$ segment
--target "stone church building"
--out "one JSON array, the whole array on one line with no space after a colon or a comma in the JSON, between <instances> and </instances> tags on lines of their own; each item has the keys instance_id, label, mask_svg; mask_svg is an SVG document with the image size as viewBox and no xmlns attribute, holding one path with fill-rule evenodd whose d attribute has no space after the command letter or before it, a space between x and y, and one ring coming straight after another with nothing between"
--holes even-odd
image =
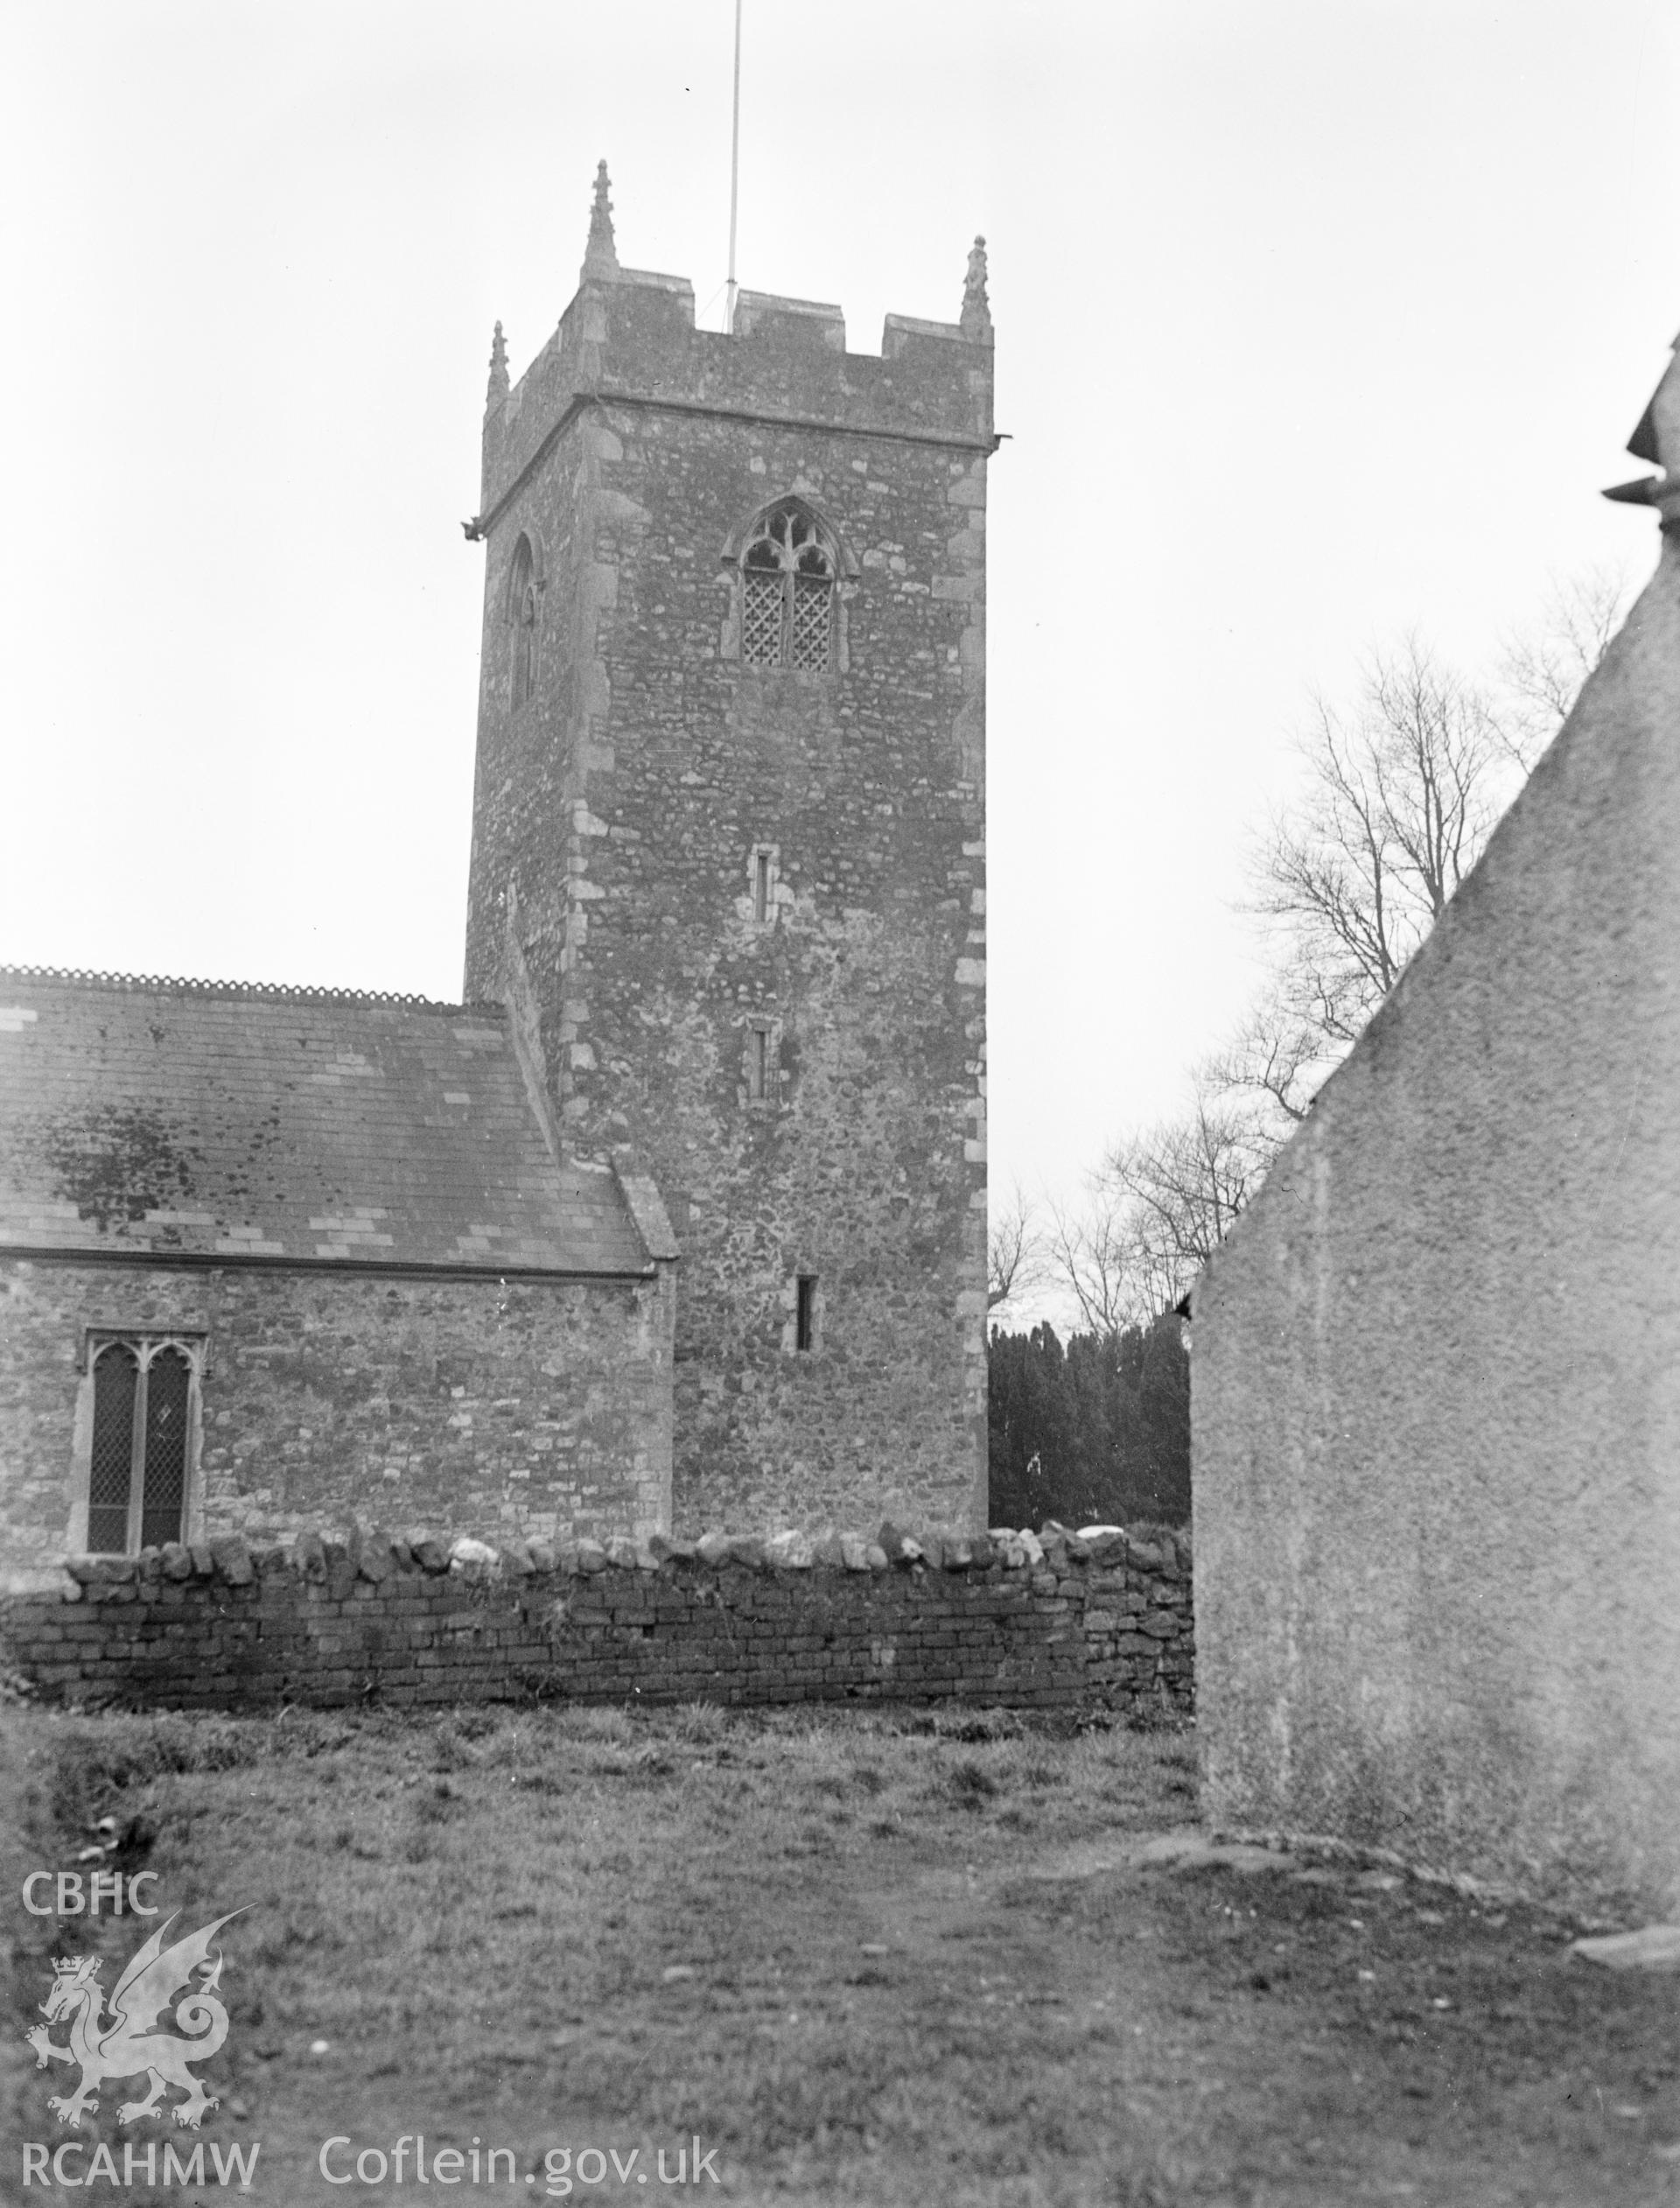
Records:
<instances>
[{"instance_id":1,"label":"stone church building","mask_svg":"<svg viewBox=\"0 0 1680 2208\"><path fill-rule=\"evenodd\" d=\"M1673 364L1630 447L1662 471L1611 495L1657 508L1662 529L1657 571L1474 871L1195 1288L1193 1419L1199 1715L1208 1815L1221 1826L1340 1834L1451 1868L1543 1888L1577 1879L1671 1913L1680 1903L1680 361Z\"/></svg>"},{"instance_id":2,"label":"stone church building","mask_svg":"<svg viewBox=\"0 0 1680 2208\"><path fill-rule=\"evenodd\" d=\"M731 333L698 330L688 281L620 267L602 165L578 294L517 384L497 327L483 435L484 629L463 1004L276 987L0 969L0 1551L13 1584L42 1575L67 1551L131 1552L167 1540L360 1521L525 1538L911 1522L984 1525L984 501L991 431L991 326L977 243L956 324L888 316L879 355L849 354L838 308L741 291Z\"/></svg>"}]
</instances>

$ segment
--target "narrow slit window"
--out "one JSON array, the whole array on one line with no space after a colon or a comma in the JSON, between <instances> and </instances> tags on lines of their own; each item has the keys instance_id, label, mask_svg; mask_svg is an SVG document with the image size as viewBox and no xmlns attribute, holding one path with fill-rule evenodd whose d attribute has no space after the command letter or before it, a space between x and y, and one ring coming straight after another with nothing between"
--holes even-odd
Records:
<instances>
[{"instance_id":1,"label":"narrow slit window","mask_svg":"<svg viewBox=\"0 0 1680 2208\"><path fill-rule=\"evenodd\" d=\"M748 1093L750 1100L761 1103L767 1097L770 1066L770 1032L763 1026L756 1026L748 1030Z\"/></svg>"},{"instance_id":2,"label":"narrow slit window","mask_svg":"<svg viewBox=\"0 0 1680 2208\"><path fill-rule=\"evenodd\" d=\"M812 1275L799 1275L796 1286L795 1346L799 1352L809 1352L815 1349L816 1336L816 1278Z\"/></svg>"},{"instance_id":3,"label":"narrow slit window","mask_svg":"<svg viewBox=\"0 0 1680 2208\"><path fill-rule=\"evenodd\" d=\"M770 901L770 857L766 852L759 852L754 856L752 880L752 908L754 921L762 924L768 919Z\"/></svg>"}]
</instances>

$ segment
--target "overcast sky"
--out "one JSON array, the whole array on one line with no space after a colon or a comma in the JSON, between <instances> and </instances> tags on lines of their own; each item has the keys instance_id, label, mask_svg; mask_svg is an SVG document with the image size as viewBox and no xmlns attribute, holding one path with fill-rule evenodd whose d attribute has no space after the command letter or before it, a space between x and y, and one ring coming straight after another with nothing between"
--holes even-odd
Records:
<instances>
[{"instance_id":1,"label":"overcast sky","mask_svg":"<svg viewBox=\"0 0 1680 2208\"><path fill-rule=\"evenodd\" d=\"M1640 468L1621 452L1680 325L1680 237L1673 181L1680 33L1662 0L851 0L840 11L746 2L739 273L746 285L843 304L852 350L877 351L886 311L955 320L970 238L990 239L1002 451L990 473L990 735L993 1181L1068 1192L1116 1132L1172 1108L1190 1064L1224 1037L1255 985L1253 923L1240 911L1245 850L1293 775L1291 740L1312 689L1346 695L1363 651L1410 626L1472 669L1543 601L1550 578L1608 560L1642 578L1656 556L1652 518L1597 496ZM459 994L483 554L459 530L478 503L479 432L492 320L503 319L517 375L575 290L595 160L608 158L624 262L691 277L706 323L719 327L726 253L732 0L509 0L0 6L0 277L9 329L0 368L0 452L10 518L0 549L0 961Z\"/></svg>"}]
</instances>

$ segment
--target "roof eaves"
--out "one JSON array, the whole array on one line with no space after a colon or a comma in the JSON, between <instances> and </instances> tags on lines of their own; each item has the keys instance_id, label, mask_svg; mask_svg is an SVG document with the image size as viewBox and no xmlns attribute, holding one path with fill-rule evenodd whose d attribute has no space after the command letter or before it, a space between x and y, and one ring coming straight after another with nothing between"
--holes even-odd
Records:
<instances>
[{"instance_id":1,"label":"roof eaves","mask_svg":"<svg viewBox=\"0 0 1680 2208\"><path fill-rule=\"evenodd\" d=\"M152 1248L144 1245L22 1244L0 1240L0 1258L21 1262L149 1268L214 1269L472 1279L547 1279L557 1281L641 1281L654 1278L655 1267L651 1261L640 1266L593 1267L528 1263L476 1265L459 1260L389 1257L367 1259Z\"/></svg>"},{"instance_id":2,"label":"roof eaves","mask_svg":"<svg viewBox=\"0 0 1680 2208\"><path fill-rule=\"evenodd\" d=\"M464 1013L503 1018L506 1008L497 1002L453 1003L411 993L182 977L147 975L17 964L0 964L0 985L11 981L137 993L168 993L232 998L250 1001L391 1008L459 1015Z\"/></svg>"}]
</instances>

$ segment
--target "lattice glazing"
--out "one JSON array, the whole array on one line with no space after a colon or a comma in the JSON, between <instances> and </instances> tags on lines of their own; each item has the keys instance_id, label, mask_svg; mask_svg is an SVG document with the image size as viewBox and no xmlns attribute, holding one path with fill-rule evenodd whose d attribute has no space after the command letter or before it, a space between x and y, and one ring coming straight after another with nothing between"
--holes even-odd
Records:
<instances>
[{"instance_id":1,"label":"lattice glazing","mask_svg":"<svg viewBox=\"0 0 1680 2208\"><path fill-rule=\"evenodd\" d=\"M794 506L783 506L761 516L744 556L742 657L749 663L818 670L828 668L834 561L812 518Z\"/></svg>"},{"instance_id":2,"label":"lattice glazing","mask_svg":"<svg viewBox=\"0 0 1680 2208\"><path fill-rule=\"evenodd\" d=\"M94 1553L126 1552L135 1447L134 1424L139 1368L134 1353L123 1345L113 1343L100 1353L95 1362L94 1430L90 1466L88 1547Z\"/></svg>"},{"instance_id":3,"label":"lattice glazing","mask_svg":"<svg viewBox=\"0 0 1680 2208\"><path fill-rule=\"evenodd\" d=\"M796 669L825 669L828 663L831 588L829 580L801 574L794 577L788 662Z\"/></svg>"},{"instance_id":4,"label":"lattice glazing","mask_svg":"<svg viewBox=\"0 0 1680 2208\"><path fill-rule=\"evenodd\" d=\"M144 1462L141 1546L157 1546L180 1539L185 1497L190 1373L187 1359L178 1349L165 1347L151 1357L147 1372Z\"/></svg>"},{"instance_id":5,"label":"lattice glazing","mask_svg":"<svg viewBox=\"0 0 1680 2208\"><path fill-rule=\"evenodd\" d=\"M782 620L783 582L780 574L750 571L746 574L742 655L750 664L775 665L780 662Z\"/></svg>"}]
</instances>

